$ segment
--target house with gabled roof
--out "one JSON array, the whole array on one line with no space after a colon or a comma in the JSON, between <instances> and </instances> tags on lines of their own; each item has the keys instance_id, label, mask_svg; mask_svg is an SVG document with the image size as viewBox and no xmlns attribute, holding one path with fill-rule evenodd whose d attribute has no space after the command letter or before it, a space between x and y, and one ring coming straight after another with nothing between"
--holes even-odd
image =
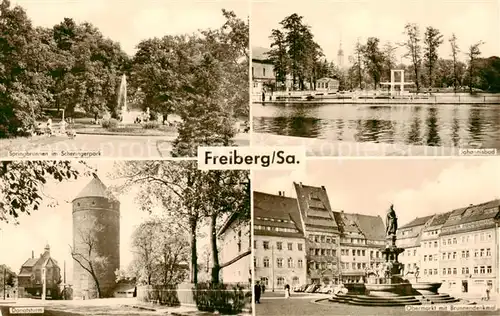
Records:
<instances>
[{"instance_id":1,"label":"house with gabled roof","mask_svg":"<svg viewBox=\"0 0 500 316\"><path fill-rule=\"evenodd\" d=\"M306 248L303 227L296 198L284 197L284 192L275 195L259 192L253 192L254 234L254 262L255 280L259 281L268 291L282 291L287 283L292 287L307 284Z\"/></svg>"},{"instance_id":2,"label":"house with gabled roof","mask_svg":"<svg viewBox=\"0 0 500 316\"><path fill-rule=\"evenodd\" d=\"M27 259L21 267L18 277L19 297L28 297L41 298L43 290L43 282L46 281L46 299L58 299L60 294L61 271L57 261L50 256L50 246L46 245L43 253L39 257L35 257L33 251L31 258Z\"/></svg>"}]
</instances>

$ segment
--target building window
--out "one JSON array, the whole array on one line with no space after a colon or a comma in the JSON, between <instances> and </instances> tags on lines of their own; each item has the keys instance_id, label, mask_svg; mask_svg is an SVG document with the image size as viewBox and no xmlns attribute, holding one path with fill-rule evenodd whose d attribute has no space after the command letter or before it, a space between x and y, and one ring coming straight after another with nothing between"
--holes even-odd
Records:
<instances>
[{"instance_id":1,"label":"building window","mask_svg":"<svg viewBox=\"0 0 500 316\"><path fill-rule=\"evenodd\" d=\"M268 250L269 248L269 241L263 241L263 249Z\"/></svg>"},{"instance_id":2,"label":"building window","mask_svg":"<svg viewBox=\"0 0 500 316\"><path fill-rule=\"evenodd\" d=\"M281 258L277 258L277 266L278 268L282 268L283 266L283 259Z\"/></svg>"},{"instance_id":3,"label":"building window","mask_svg":"<svg viewBox=\"0 0 500 316\"><path fill-rule=\"evenodd\" d=\"M447 272L450 276L451 274L451 268L448 268Z\"/></svg>"},{"instance_id":4,"label":"building window","mask_svg":"<svg viewBox=\"0 0 500 316\"><path fill-rule=\"evenodd\" d=\"M300 259L298 261L298 268L302 268L303 266L303 261L304 260Z\"/></svg>"},{"instance_id":5,"label":"building window","mask_svg":"<svg viewBox=\"0 0 500 316\"><path fill-rule=\"evenodd\" d=\"M263 261L264 268L265 266L266 268L269 267L269 258L265 257Z\"/></svg>"},{"instance_id":6,"label":"building window","mask_svg":"<svg viewBox=\"0 0 500 316\"><path fill-rule=\"evenodd\" d=\"M326 251L326 255L329 256L331 256L331 249L327 249Z\"/></svg>"},{"instance_id":7,"label":"building window","mask_svg":"<svg viewBox=\"0 0 500 316\"><path fill-rule=\"evenodd\" d=\"M446 253L442 253L442 259L445 260L446 258Z\"/></svg>"},{"instance_id":8,"label":"building window","mask_svg":"<svg viewBox=\"0 0 500 316\"><path fill-rule=\"evenodd\" d=\"M314 236L314 240L315 242L319 242L319 236Z\"/></svg>"},{"instance_id":9,"label":"building window","mask_svg":"<svg viewBox=\"0 0 500 316\"><path fill-rule=\"evenodd\" d=\"M257 241L254 240L254 249L257 249Z\"/></svg>"},{"instance_id":10,"label":"building window","mask_svg":"<svg viewBox=\"0 0 500 316\"><path fill-rule=\"evenodd\" d=\"M453 268L453 274L456 275L457 273L457 268Z\"/></svg>"},{"instance_id":11,"label":"building window","mask_svg":"<svg viewBox=\"0 0 500 316\"><path fill-rule=\"evenodd\" d=\"M433 273L432 269L429 269L429 275L432 275L432 271Z\"/></svg>"},{"instance_id":12,"label":"building window","mask_svg":"<svg viewBox=\"0 0 500 316\"><path fill-rule=\"evenodd\" d=\"M445 275L446 275L446 268L443 268L442 274Z\"/></svg>"},{"instance_id":13,"label":"building window","mask_svg":"<svg viewBox=\"0 0 500 316\"><path fill-rule=\"evenodd\" d=\"M263 68L263 75L265 78L266 74L266 70L264 66Z\"/></svg>"},{"instance_id":14,"label":"building window","mask_svg":"<svg viewBox=\"0 0 500 316\"><path fill-rule=\"evenodd\" d=\"M466 274L469 274L469 268L468 267L464 268L466 269Z\"/></svg>"},{"instance_id":15,"label":"building window","mask_svg":"<svg viewBox=\"0 0 500 316\"><path fill-rule=\"evenodd\" d=\"M365 250L362 250L362 256L365 256L366 255Z\"/></svg>"},{"instance_id":16,"label":"building window","mask_svg":"<svg viewBox=\"0 0 500 316\"><path fill-rule=\"evenodd\" d=\"M277 247L277 250L282 250L282 242L278 242L276 243Z\"/></svg>"},{"instance_id":17,"label":"building window","mask_svg":"<svg viewBox=\"0 0 500 316\"><path fill-rule=\"evenodd\" d=\"M453 238L453 244L457 244L457 239L455 238Z\"/></svg>"},{"instance_id":18,"label":"building window","mask_svg":"<svg viewBox=\"0 0 500 316\"><path fill-rule=\"evenodd\" d=\"M436 241L434 241L434 247L437 248L438 246L438 242Z\"/></svg>"},{"instance_id":19,"label":"building window","mask_svg":"<svg viewBox=\"0 0 500 316\"><path fill-rule=\"evenodd\" d=\"M277 285L279 286L283 286L284 284L284 278L282 277L278 277L277 280Z\"/></svg>"},{"instance_id":20,"label":"building window","mask_svg":"<svg viewBox=\"0 0 500 316\"><path fill-rule=\"evenodd\" d=\"M324 243L326 239L326 237L325 236L321 236L321 242Z\"/></svg>"},{"instance_id":21,"label":"building window","mask_svg":"<svg viewBox=\"0 0 500 316\"><path fill-rule=\"evenodd\" d=\"M427 261L427 255L424 255L424 262Z\"/></svg>"},{"instance_id":22,"label":"building window","mask_svg":"<svg viewBox=\"0 0 500 316\"><path fill-rule=\"evenodd\" d=\"M480 257L483 257L484 255L484 249L480 249Z\"/></svg>"},{"instance_id":23,"label":"building window","mask_svg":"<svg viewBox=\"0 0 500 316\"><path fill-rule=\"evenodd\" d=\"M357 263L357 269L360 270L361 268L361 263Z\"/></svg>"},{"instance_id":24,"label":"building window","mask_svg":"<svg viewBox=\"0 0 500 316\"><path fill-rule=\"evenodd\" d=\"M453 259L456 259L456 252L453 252Z\"/></svg>"},{"instance_id":25,"label":"building window","mask_svg":"<svg viewBox=\"0 0 500 316\"><path fill-rule=\"evenodd\" d=\"M325 249L321 249L321 255L324 256L325 254Z\"/></svg>"},{"instance_id":26,"label":"building window","mask_svg":"<svg viewBox=\"0 0 500 316\"><path fill-rule=\"evenodd\" d=\"M288 250L292 251L293 249L293 244L292 243L288 243Z\"/></svg>"},{"instance_id":27,"label":"building window","mask_svg":"<svg viewBox=\"0 0 500 316\"><path fill-rule=\"evenodd\" d=\"M298 250L301 251L302 251L302 245L303 244L299 243L298 243L297 247L298 245Z\"/></svg>"},{"instance_id":28,"label":"building window","mask_svg":"<svg viewBox=\"0 0 500 316\"><path fill-rule=\"evenodd\" d=\"M269 282L267 277L261 277L261 284L266 285L264 286L268 286L268 282Z\"/></svg>"},{"instance_id":29,"label":"building window","mask_svg":"<svg viewBox=\"0 0 500 316\"><path fill-rule=\"evenodd\" d=\"M357 252L357 256L361 256L361 250L358 249Z\"/></svg>"},{"instance_id":30,"label":"building window","mask_svg":"<svg viewBox=\"0 0 500 316\"><path fill-rule=\"evenodd\" d=\"M482 266L480 268L480 274L484 274L485 272L485 268L486 267Z\"/></svg>"},{"instance_id":31,"label":"building window","mask_svg":"<svg viewBox=\"0 0 500 316\"><path fill-rule=\"evenodd\" d=\"M466 253L466 258L469 258L469 250L467 250Z\"/></svg>"},{"instance_id":32,"label":"building window","mask_svg":"<svg viewBox=\"0 0 500 316\"><path fill-rule=\"evenodd\" d=\"M487 266L487 273L490 274L492 273L492 266Z\"/></svg>"},{"instance_id":33,"label":"building window","mask_svg":"<svg viewBox=\"0 0 500 316\"><path fill-rule=\"evenodd\" d=\"M257 268L258 266L257 262L257 258L255 256L254 259L254 267Z\"/></svg>"},{"instance_id":34,"label":"building window","mask_svg":"<svg viewBox=\"0 0 500 316\"><path fill-rule=\"evenodd\" d=\"M292 281L292 285L298 285L300 284L299 279L299 278L295 276L296 277L293 277Z\"/></svg>"},{"instance_id":35,"label":"building window","mask_svg":"<svg viewBox=\"0 0 500 316\"><path fill-rule=\"evenodd\" d=\"M288 268L293 268L293 260L292 258L288 258L287 262Z\"/></svg>"},{"instance_id":36,"label":"building window","mask_svg":"<svg viewBox=\"0 0 500 316\"><path fill-rule=\"evenodd\" d=\"M424 275L427 275L427 269L424 269Z\"/></svg>"},{"instance_id":37,"label":"building window","mask_svg":"<svg viewBox=\"0 0 500 316\"><path fill-rule=\"evenodd\" d=\"M356 263L352 263L352 269L355 270L356 268Z\"/></svg>"},{"instance_id":38,"label":"building window","mask_svg":"<svg viewBox=\"0 0 500 316\"><path fill-rule=\"evenodd\" d=\"M478 274L478 268L476 265L474 268L474 274Z\"/></svg>"},{"instance_id":39,"label":"building window","mask_svg":"<svg viewBox=\"0 0 500 316\"><path fill-rule=\"evenodd\" d=\"M413 256L416 256L417 255L417 251L415 248L413 251Z\"/></svg>"},{"instance_id":40,"label":"building window","mask_svg":"<svg viewBox=\"0 0 500 316\"><path fill-rule=\"evenodd\" d=\"M320 253L320 249L315 249L315 254L317 257Z\"/></svg>"},{"instance_id":41,"label":"building window","mask_svg":"<svg viewBox=\"0 0 500 316\"><path fill-rule=\"evenodd\" d=\"M486 256L490 257L491 255L491 250L492 249L488 248L486 250Z\"/></svg>"},{"instance_id":42,"label":"building window","mask_svg":"<svg viewBox=\"0 0 500 316\"><path fill-rule=\"evenodd\" d=\"M478 249L475 249L475 257L478 257L479 256L479 252Z\"/></svg>"}]
</instances>

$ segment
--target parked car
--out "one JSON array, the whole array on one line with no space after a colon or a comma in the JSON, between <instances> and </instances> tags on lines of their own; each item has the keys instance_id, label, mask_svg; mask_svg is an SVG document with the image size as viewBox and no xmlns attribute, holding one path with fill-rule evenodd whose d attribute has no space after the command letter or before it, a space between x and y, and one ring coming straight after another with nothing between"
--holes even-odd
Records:
<instances>
[{"instance_id":1,"label":"parked car","mask_svg":"<svg viewBox=\"0 0 500 316\"><path fill-rule=\"evenodd\" d=\"M321 288L320 293L325 294L330 294L334 292L334 287L331 285L326 285Z\"/></svg>"}]
</instances>

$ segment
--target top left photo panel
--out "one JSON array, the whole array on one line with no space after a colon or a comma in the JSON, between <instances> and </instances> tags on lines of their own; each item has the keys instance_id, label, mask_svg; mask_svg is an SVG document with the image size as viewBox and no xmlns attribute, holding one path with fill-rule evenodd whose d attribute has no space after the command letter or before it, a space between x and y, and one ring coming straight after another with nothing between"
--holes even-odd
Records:
<instances>
[{"instance_id":1,"label":"top left photo panel","mask_svg":"<svg viewBox=\"0 0 500 316\"><path fill-rule=\"evenodd\" d=\"M0 0L0 159L73 158L131 158L196 157L198 146L248 146L250 142L249 130L249 5L247 0L218 1L88 0L59 1L24 0Z\"/></svg>"}]
</instances>

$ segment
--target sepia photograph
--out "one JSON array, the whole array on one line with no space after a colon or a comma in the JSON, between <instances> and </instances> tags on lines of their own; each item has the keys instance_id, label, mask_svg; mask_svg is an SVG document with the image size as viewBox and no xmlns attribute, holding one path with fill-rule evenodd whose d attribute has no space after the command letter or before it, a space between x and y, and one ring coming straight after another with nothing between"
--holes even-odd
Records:
<instances>
[{"instance_id":1,"label":"sepia photograph","mask_svg":"<svg viewBox=\"0 0 500 316\"><path fill-rule=\"evenodd\" d=\"M422 0L405 2L392 0L286 2L278 0L252 3L252 20L259 23L251 23L252 77L251 91L253 126L252 142L257 145L305 145L309 156L419 156L496 155L500 147L500 141L498 104L500 104L500 8L497 0L471 1Z\"/></svg>"},{"instance_id":2,"label":"sepia photograph","mask_svg":"<svg viewBox=\"0 0 500 316\"><path fill-rule=\"evenodd\" d=\"M25 315L203 315L214 312L227 315L251 315L251 281L250 184L249 171L200 171L194 161L159 161L155 160L131 161L44 161L2 161L0 172L0 315L11 315L16 308L32 308ZM41 313L33 312L41 308Z\"/></svg>"},{"instance_id":3,"label":"sepia photograph","mask_svg":"<svg viewBox=\"0 0 500 316\"><path fill-rule=\"evenodd\" d=\"M210 1L152 1L86 0L64 1L1 0L0 5L0 121L0 157L46 157L47 155L68 158L123 157L128 158L195 157L198 146L249 146L249 3L244 0Z\"/></svg>"},{"instance_id":4,"label":"sepia photograph","mask_svg":"<svg viewBox=\"0 0 500 316\"><path fill-rule=\"evenodd\" d=\"M408 158L404 159L373 159L309 160L305 169L294 171L255 171L252 181L253 200L254 294L255 316L288 315L432 315L440 311L450 315L498 315L500 278L499 263L500 227L500 162L497 158L425 159Z\"/></svg>"}]
</instances>

